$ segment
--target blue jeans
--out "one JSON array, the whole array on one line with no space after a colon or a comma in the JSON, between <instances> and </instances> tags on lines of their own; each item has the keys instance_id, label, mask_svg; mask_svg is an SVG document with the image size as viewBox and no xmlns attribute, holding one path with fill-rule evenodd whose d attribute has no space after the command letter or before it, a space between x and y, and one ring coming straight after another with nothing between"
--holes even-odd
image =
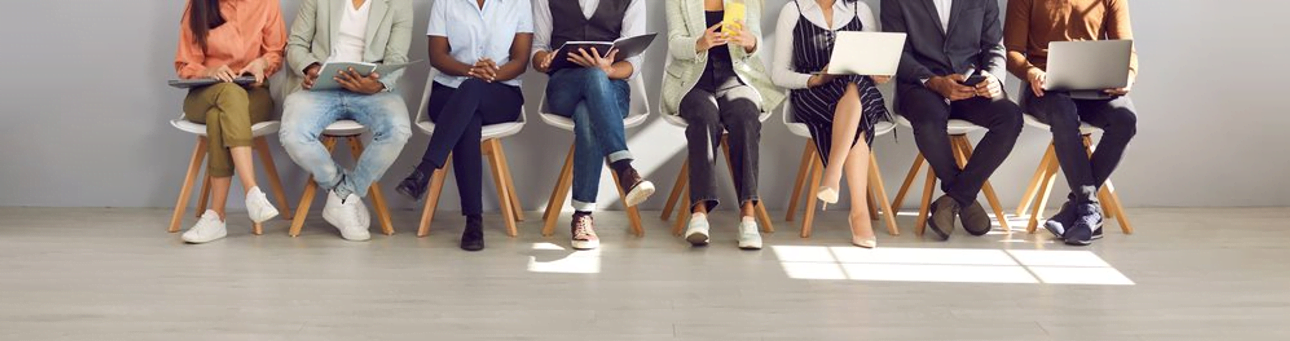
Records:
<instances>
[{"instance_id":1,"label":"blue jeans","mask_svg":"<svg viewBox=\"0 0 1290 341\"><path fill-rule=\"evenodd\" d=\"M606 158L611 162L634 159L626 146L623 120L629 113L631 88L625 80L611 80L602 70L594 68L567 68L551 74L546 94L549 107L553 113L572 118L574 122L575 145L572 189L573 193L573 206L575 210L587 212L594 211L601 172Z\"/></svg>"},{"instance_id":2,"label":"blue jeans","mask_svg":"<svg viewBox=\"0 0 1290 341\"><path fill-rule=\"evenodd\" d=\"M332 190L343 199L352 193L362 197L366 195L371 184L382 177L386 170L393 164L411 135L410 121L406 104L400 95L387 92L370 95L359 94L346 91L299 91L288 96L285 102L280 137L281 142L293 161L313 175L316 183L325 190ZM371 132L372 138L351 172L347 171L338 165L320 141L320 135L327 126L339 120L353 120L363 125Z\"/></svg>"}]
</instances>

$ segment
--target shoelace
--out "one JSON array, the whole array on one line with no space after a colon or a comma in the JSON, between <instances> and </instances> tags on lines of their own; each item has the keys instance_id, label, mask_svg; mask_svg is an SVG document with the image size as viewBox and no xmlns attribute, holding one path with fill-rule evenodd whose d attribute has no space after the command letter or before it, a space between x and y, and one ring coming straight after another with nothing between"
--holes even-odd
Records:
<instances>
[{"instance_id":1,"label":"shoelace","mask_svg":"<svg viewBox=\"0 0 1290 341\"><path fill-rule=\"evenodd\" d=\"M588 217L581 217L575 225L574 232L574 237L582 237L584 238L592 236L593 234L590 229L590 223L591 219Z\"/></svg>"}]
</instances>

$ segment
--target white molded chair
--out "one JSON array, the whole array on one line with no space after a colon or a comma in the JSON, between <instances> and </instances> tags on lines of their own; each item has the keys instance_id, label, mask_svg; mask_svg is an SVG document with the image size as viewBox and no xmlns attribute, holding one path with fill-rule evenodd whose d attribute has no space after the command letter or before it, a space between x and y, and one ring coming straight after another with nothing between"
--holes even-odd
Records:
<instances>
[{"instance_id":1,"label":"white molded chair","mask_svg":"<svg viewBox=\"0 0 1290 341\"><path fill-rule=\"evenodd\" d=\"M690 165L689 160L684 151L682 155L684 161L662 213L661 217L664 221L668 220L674 208L679 207L683 210L677 213L677 219L674 223L672 233L679 236L683 233L683 228L688 222L690 216L688 210L692 204L688 194L684 193L689 183L688 170ZM761 222L763 232L771 234L775 231L769 214L765 207L763 202L759 201L755 206L758 218ZM735 176L731 162L728 138L728 132L723 132L720 143L727 162L727 168L731 173L731 179L734 180ZM684 128L688 127L688 122L678 115L662 115L664 121L677 127ZM764 110L759 117L759 121L764 122L773 114L773 110Z\"/></svg>"},{"instance_id":2,"label":"white molded chair","mask_svg":"<svg viewBox=\"0 0 1290 341\"><path fill-rule=\"evenodd\" d=\"M197 142L189 162L189 166L176 204L168 230L170 233L179 232L183 214L186 209L192 187L207 153L207 125L189 121L183 118L185 114L181 113L179 118L170 121L171 125L181 131L192 134L197 135ZM267 144L266 136L277 133L280 127L280 122L276 120L257 123L252 125L253 151L259 155L273 193L278 200L278 204L283 218L289 220L293 217L274 161ZM204 177L196 212L196 216L200 217L206 209L210 194L210 178L209 174ZM253 222L253 233L259 235L263 233L262 224Z\"/></svg>"},{"instance_id":3,"label":"white molded chair","mask_svg":"<svg viewBox=\"0 0 1290 341\"><path fill-rule=\"evenodd\" d=\"M544 221L543 236L550 236L554 234L555 223L568 195L572 185L572 178L573 158L575 145L572 142L556 185L553 190L543 217ZM650 111L644 82L642 77L638 76L628 80L631 90L631 102L628 115L623 121L626 130L640 125L648 118ZM574 122L570 118L555 114L550 110L544 96L541 103L540 118L548 125L572 132L574 128ZM626 207L633 232L638 236L644 236L639 211L636 207ZM615 186L618 190L621 198L625 200L625 194L617 184L617 173L609 172L615 177Z\"/></svg>"},{"instance_id":4,"label":"white molded chair","mask_svg":"<svg viewBox=\"0 0 1290 341\"><path fill-rule=\"evenodd\" d=\"M490 163L496 189L498 193L499 208L506 222L507 234L512 237L518 236L516 221L523 221L523 210L517 195L501 139L520 133L527 121L525 109L521 106L521 113L518 121L487 125L482 127L481 136L481 152ZM430 187L427 191L417 235L422 238L428 234L451 162L451 152L442 169L435 170L431 178ZM436 125L429 118L427 112L429 101L437 70L431 69L414 123L417 128L427 135L433 135Z\"/></svg>"},{"instance_id":5,"label":"white molded chair","mask_svg":"<svg viewBox=\"0 0 1290 341\"><path fill-rule=\"evenodd\" d=\"M339 139L345 139L349 146L353 159L358 160L363 150L361 135L367 132L367 128L355 121L349 120L341 120L331 124L322 132L320 140L329 152L333 152ZM297 237L300 233L317 190L318 186L311 174L305 188L289 232L290 236ZM395 232L387 204L379 185L379 181L373 183L369 189L369 194L375 207L376 214L384 234L391 235Z\"/></svg>"},{"instance_id":6,"label":"white molded chair","mask_svg":"<svg viewBox=\"0 0 1290 341\"><path fill-rule=\"evenodd\" d=\"M951 119L947 122L947 133L949 137L953 154L960 167L966 165L973 152L972 144L967 137L968 133L985 130L985 127L979 126L965 120ZM916 234L922 236L925 230L927 217L937 180L933 169L929 165L926 174L920 207L916 222ZM1007 232L1011 231L1007 218L992 186L987 178L981 190L992 208L1001 227ZM919 172L925 160L921 151L916 157L891 207L901 207L906 194ZM896 114L896 120L899 125L912 129L912 123L902 115Z\"/></svg>"},{"instance_id":7,"label":"white molded chair","mask_svg":"<svg viewBox=\"0 0 1290 341\"><path fill-rule=\"evenodd\" d=\"M783 121L789 131L796 135L807 139L793 189L793 193L786 214L785 221L792 221L797 213L799 202L803 192L806 192L807 200L800 232L801 238L809 238L813 232L814 208L818 199L814 192L820 186L824 168L820 154L815 146L815 142L807 125L796 120L790 103L784 103ZM869 194L868 207L871 219L878 220L878 209L877 205L881 205L882 212L886 217L886 225L889 234L895 236L900 234L895 218L894 210L886 203L887 195L879 167L876 161L876 152L871 149L869 164ZM874 138L888 134L895 129L895 124L885 121L878 121L874 127ZM810 183L806 181L810 173Z\"/></svg>"},{"instance_id":8,"label":"white molded chair","mask_svg":"<svg viewBox=\"0 0 1290 341\"><path fill-rule=\"evenodd\" d=\"M1043 212L1047 205L1060 167L1055 154L1055 148L1051 140L1046 151L1039 164L1015 212L1019 216L1023 216L1028 213L1027 207L1032 210L1027 229L1027 233L1034 233L1038 226L1039 220L1043 218ZM1121 227L1123 233L1131 235L1134 231L1125 213L1121 202L1109 178L1099 191L1098 195L1102 205L1104 214L1107 219L1116 218ZM1093 151L1091 135L1102 130L1087 123L1082 123L1080 129L1087 152L1091 155ZM1025 114L1024 119L1027 125L1047 131L1051 131L1051 127L1029 114ZM1027 205L1033 202L1033 206Z\"/></svg>"}]
</instances>

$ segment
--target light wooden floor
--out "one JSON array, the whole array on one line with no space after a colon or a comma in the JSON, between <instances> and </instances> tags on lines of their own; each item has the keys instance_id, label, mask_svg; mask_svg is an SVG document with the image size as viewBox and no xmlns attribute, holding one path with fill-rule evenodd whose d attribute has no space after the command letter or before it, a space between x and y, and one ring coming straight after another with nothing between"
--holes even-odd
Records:
<instances>
[{"instance_id":1,"label":"light wooden floor","mask_svg":"<svg viewBox=\"0 0 1290 341\"><path fill-rule=\"evenodd\" d=\"M538 213L530 213L518 239L504 238L498 216L488 216L488 250L472 254L456 249L461 218L446 210L428 238L414 238L415 212L396 213L396 236L376 235L367 243L344 242L319 219L311 220L300 239L286 237L287 221L268 223L265 236L253 236L243 214L234 215L230 238L200 247L183 245L176 234L164 233L169 210L113 209L0 209L0 340L453 340L457 339L604 340L1239 340L1290 339L1290 209L1132 209L1138 234L1124 237L1112 223L1105 240L1089 248L1072 248L1049 242L1047 235L997 234L974 239L959 231L949 243L925 242L912 235L912 217L901 217L904 236L880 236L880 250L869 252L847 246L843 212L823 212L812 240L799 239L789 224L776 225L780 232L766 237L767 250L745 253L733 248L733 221L728 211L714 218L715 246L695 250L670 235L656 212L645 212L646 238L628 237L621 213L608 212L597 215L604 246L600 252L565 252L567 227L554 238L539 237ZM1100 282L1092 284L1053 284L1073 281Z\"/></svg>"}]
</instances>

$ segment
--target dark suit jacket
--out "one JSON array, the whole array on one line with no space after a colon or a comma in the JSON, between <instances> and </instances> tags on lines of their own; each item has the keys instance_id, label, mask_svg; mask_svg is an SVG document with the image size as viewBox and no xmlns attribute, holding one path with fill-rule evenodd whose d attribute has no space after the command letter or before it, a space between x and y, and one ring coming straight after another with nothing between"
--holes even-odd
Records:
<instances>
[{"instance_id":1,"label":"dark suit jacket","mask_svg":"<svg viewBox=\"0 0 1290 341\"><path fill-rule=\"evenodd\" d=\"M907 86L922 86L921 80L933 77L965 72L970 68L988 71L1002 81L1006 76L1006 51L1002 43L1003 33L997 0L954 0L947 32L942 31L940 17L932 0L883 0L881 4L881 20L884 31L907 33L906 47L897 72L898 94Z\"/></svg>"}]
</instances>

